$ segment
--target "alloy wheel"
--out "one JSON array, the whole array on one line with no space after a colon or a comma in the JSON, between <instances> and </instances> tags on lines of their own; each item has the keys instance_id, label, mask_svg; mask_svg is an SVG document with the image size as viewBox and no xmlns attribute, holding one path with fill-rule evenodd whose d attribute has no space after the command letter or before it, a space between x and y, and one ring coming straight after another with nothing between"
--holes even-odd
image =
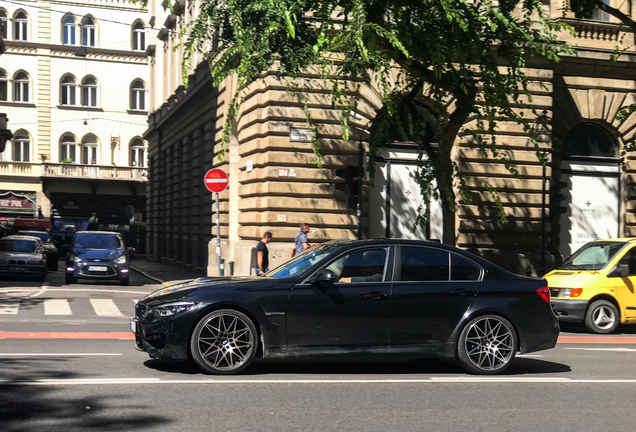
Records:
<instances>
[{"instance_id":1,"label":"alloy wheel","mask_svg":"<svg viewBox=\"0 0 636 432\"><path fill-rule=\"evenodd\" d=\"M502 317L490 315L473 319L462 331L458 345L458 356L463 366L472 372L487 374L499 373L509 366L516 353L516 334L510 323Z\"/></svg>"}]
</instances>

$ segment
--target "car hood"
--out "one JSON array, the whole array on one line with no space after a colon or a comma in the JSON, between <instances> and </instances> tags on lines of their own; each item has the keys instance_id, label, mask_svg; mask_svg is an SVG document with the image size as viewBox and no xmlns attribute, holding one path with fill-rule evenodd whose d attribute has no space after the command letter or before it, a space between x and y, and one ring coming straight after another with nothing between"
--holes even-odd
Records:
<instances>
[{"instance_id":1,"label":"car hood","mask_svg":"<svg viewBox=\"0 0 636 432\"><path fill-rule=\"evenodd\" d=\"M599 271L564 270L558 270L557 268L543 277L548 281L548 287L554 287L573 288L588 278L601 274Z\"/></svg>"},{"instance_id":2,"label":"car hood","mask_svg":"<svg viewBox=\"0 0 636 432\"><path fill-rule=\"evenodd\" d=\"M152 292L141 299L140 302L150 306L178 300L194 295L203 294L212 291L250 289L265 289L277 286L284 279L242 276L231 276L229 277L212 277L200 278L178 284Z\"/></svg>"},{"instance_id":3,"label":"car hood","mask_svg":"<svg viewBox=\"0 0 636 432\"><path fill-rule=\"evenodd\" d=\"M23 252L10 252L4 251L6 252L0 252L0 256L4 259L42 259L42 254Z\"/></svg>"},{"instance_id":4,"label":"car hood","mask_svg":"<svg viewBox=\"0 0 636 432\"><path fill-rule=\"evenodd\" d=\"M123 255L125 251L121 250L98 250L78 248L73 248L72 253L82 259L94 259L113 260Z\"/></svg>"}]
</instances>

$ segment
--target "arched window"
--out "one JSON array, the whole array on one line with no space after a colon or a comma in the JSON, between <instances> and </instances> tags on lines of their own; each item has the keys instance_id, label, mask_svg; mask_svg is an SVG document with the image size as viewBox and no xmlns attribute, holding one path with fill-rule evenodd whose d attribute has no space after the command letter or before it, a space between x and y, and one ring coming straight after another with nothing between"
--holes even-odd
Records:
<instances>
[{"instance_id":1,"label":"arched window","mask_svg":"<svg viewBox=\"0 0 636 432\"><path fill-rule=\"evenodd\" d=\"M74 136L70 134L65 134L62 138L60 142L60 162L71 163L77 162L77 144L76 140Z\"/></svg>"},{"instance_id":2,"label":"arched window","mask_svg":"<svg viewBox=\"0 0 636 432\"><path fill-rule=\"evenodd\" d=\"M91 135L86 135L82 140L82 164L97 164L98 158L98 148L99 144L95 136Z\"/></svg>"},{"instance_id":3,"label":"arched window","mask_svg":"<svg viewBox=\"0 0 636 432\"><path fill-rule=\"evenodd\" d=\"M574 127L565 137L562 153L562 158L583 157L610 158L619 158L619 149L616 141L612 135L604 128L594 123L583 123Z\"/></svg>"},{"instance_id":4,"label":"arched window","mask_svg":"<svg viewBox=\"0 0 636 432\"><path fill-rule=\"evenodd\" d=\"M23 12L18 12L14 17L14 39L20 41L26 41L28 33L28 20L26 14Z\"/></svg>"},{"instance_id":5,"label":"arched window","mask_svg":"<svg viewBox=\"0 0 636 432\"><path fill-rule=\"evenodd\" d=\"M146 47L145 41L146 31L144 26L141 22L137 22L133 28L132 39L133 45L133 50L138 51L145 51Z\"/></svg>"},{"instance_id":6,"label":"arched window","mask_svg":"<svg viewBox=\"0 0 636 432\"><path fill-rule=\"evenodd\" d=\"M92 77L85 77L82 83L82 105L90 107L97 107L97 84L96 80Z\"/></svg>"},{"instance_id":7,"label":"arched window","mask_svg":"<svg viewBox=\"0 0 636 432\"><path fill-rule=\"evenodd\" d=\"M30 84L29 78L26 73L20 72L15 75L14 80L14 102L29 102L29 82Z\"/></svg>"},{"instance_id":8,"label":"arched window","mask_svg":"<svg viewBox=\"0 0 636 432\"><path fill-rule=\"evenodd\" d=\"M94 47L96 38L96 28L95 24L94 19L90 17L86 17L82 23L82 45L87 46Z\"/></svg>"},{"instance_id":9,"label":"arched window","mask_svg":"<svg viewBox=\"0 0 636 432\"><path fill-rule=\"evenodd\" d=\"M76 45L76 24L75 20L73 16L69 15L63 21L63 45Z\"/></svg>"},{"instance_id":10,"label":"arched window","mask_svg":"<svg viewBox=\"0 0 636 432\"><path fill-rule=\"evenodd\" d=\"M8 79L7 75L5 71L0 70L0 101L8 101Z\"/></svg>"},{"instance_id":11,"label":"arched window","mask_svg":"<svg viewBox=\"0 0 636 432\"><path fill-rule=\"evenodd\" d=\"M68 105L72 106L76 105L76 83L75 79L71 76L66 76L63 80L61 86L61 105Z\"/></svg>"},{"instance_id":12,"label":"arched window","mask_svg":"<svg viewBox=\"0 0 636 432\"><path fill-rule=\"evenodd\" d=\"M8 38L9 30L8 32L9 20L7 14L4 10L0 9L0 38L4 39L8 39Z\"/></svg>"},{"instance_id":13,"label":"arched window","mask_svg":"<svg viewBox=\"0 0 636 432\"><path fill-rule=\"evenodd\" d=\"M144 143L141 139L137 138L132 141L130 145L130 166L137 167L146 167L146 155Z\"/></svg>"},{"instance_id":14,"label":"arched window","mask_svg":"<svg viewBox=\"0 0 636 432\"><path fill-rule=\"evenodd\" d=\"M145 98L146 92L144 83L140 80L137 80L132 83L131 88L131 99L130 103L131 109L132 110L146 111L146 103Z\"/></svg>"},{"instance_id":15,"label":"arched window","mask_svg":"<svg viewBox=\"0 0 636 432\"><path fill-rule=\"evenodd\" d=\"M29 136L27 132L23 130L19 130L15 135L13 141L13 147L12 145L13 155L12 160L16 162L30 162L31 159L30 154L30 140Z\"/></svg>"}]
</instances>

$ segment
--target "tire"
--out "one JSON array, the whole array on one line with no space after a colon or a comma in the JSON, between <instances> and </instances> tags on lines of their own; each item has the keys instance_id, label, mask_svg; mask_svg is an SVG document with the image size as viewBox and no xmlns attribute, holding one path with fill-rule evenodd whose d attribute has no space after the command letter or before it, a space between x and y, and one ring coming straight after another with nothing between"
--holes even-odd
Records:
<instances>
[{"instance_id":1,"label":"tire","mask_svg":"<svg viewBox=\"0 0 636 432\"><path fill-rule=\"evenodd\" d=\"M596 300L589 306L585 316L585 326L591 333L600 334L606 334L614 332L620 323L620 316L617 307L609 301L605 300Z\"/></svg>"},{"instance_id":2,"label":"tire","mask_svg":"<svg viewBox=\"0 0 636 432\"><path fill-rule=\"evenodd\" d=\"M224 309L211 312L202 318L196 326L192 335L190 348L193 360L202 370L208 373L222 375L237 374L248 367L256 354L258 346L257 331L252 321L244 314L234 310Z\"/></svg>"},{"instance_id":3,"label":"tire","mask_svg":"<svg viewBox=\"0 0 636 432\"><path fill-rule=\"evenodd\" d=\"M483 315L469 321L460 334L457 344L457 357L460 364L464 369L472 373L484 375L492 375L500 373L507 369L514 359L518 345L516 333L511 323L503 317L496 315Z\"/></svg>"},{"instance_id":4,"label":"tire","mask_svg":"<svg viewBox=\"0 0 636 432\"><path fill-rule=\"evenodd\" d=\"M121 285L124 286L129 286L129 279L127 276L127 278L120 280Z\"/></svg>"},{"instance_id":5,"label":"tire","mask_svg":"<svg viewBox=\"0 0 636 432\"><path fill-rule=\"evenodd\" d=\"M65 279L66 284L68 285L72 284L77 283L77 278L74 277L68 274L66 274Z\"/></svg>"}]
</instances>

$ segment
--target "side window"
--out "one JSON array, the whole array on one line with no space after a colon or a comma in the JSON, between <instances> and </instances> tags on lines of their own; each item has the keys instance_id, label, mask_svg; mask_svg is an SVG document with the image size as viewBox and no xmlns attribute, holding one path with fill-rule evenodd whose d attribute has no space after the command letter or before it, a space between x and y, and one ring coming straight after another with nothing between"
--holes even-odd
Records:
<instances>
[{"instance_id":1,"label":"side window","mask_svg":"<svg viewBox=\"0 0 636 432\"><path fill-rule=\"evenodd\" d=\"M629 267L629 275L631 276L635 276L636 274L636 247L628 251L623 257L620 261L621 264L628 265Z\"/></svg>"},{"instance_id":2,"label":"side window","mask_svg":"<svg viewBox=\"0 0 636 432\"><path fill-rule=\"evenodd\" d=\"M480 267L465 259L456 255L451 254L451 280L458 281L473 281L478 280L481 273Z\"/></svg>"},{"instance_id":3,"label":"side window","mask_svg":"<svg viewBox=\"0 0 636 432\"><path fill-rule=\"evenodd\" d=\"M401 247L401 281L448 281L450 274L450 253L442 250L423 247Z\"/></svg>"},{"instance_id":4,"label":"side window","mask_svg":"<svg viewBox=\"0 0 636 432\"><path fill-rule=\"evenodd\" d=\"M386 249L373 249L371 250L359 251L348 254L338 259L327 267L327 269L333 271L336 276L337 283L375 282L382 282L385 276L387 264L386 265L388 254Z\"/></svg>"}]
</instances>

